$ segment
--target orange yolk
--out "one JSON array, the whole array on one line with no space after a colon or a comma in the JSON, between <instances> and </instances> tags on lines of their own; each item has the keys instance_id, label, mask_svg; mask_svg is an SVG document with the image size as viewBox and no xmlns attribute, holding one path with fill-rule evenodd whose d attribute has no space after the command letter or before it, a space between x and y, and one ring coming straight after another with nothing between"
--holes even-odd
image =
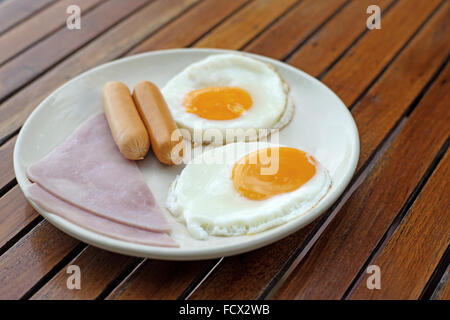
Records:
<instances>
[{"instance_id":1,"label":"orange yolk","mask_svg":"<svg viewBox=\"0 0 450 320\"><path fill-rule=\"evenodd\" d=\"M199 116L199 117L211 120L226 120L238 118L241 114L252 106L252 99L248 92L237 87L208 87L189 92L184 98L183 103L187 112L193 113Z\"/></svg>"},{"instance_id":2,"label":"orange yolk","mask_svg":"<svg viewBox=\"0 0 450 320\"><path fill-rule=\"evenodd\" d=\"M297 189L311 179L316 173L316 160L304 152L294 148L282 147L261 149L250 153L241 158L233 167L232 178L235 189L243 196L252 200L263 200L279 194L290 192ZM262 174L263 168L267 168L273 165L278 158L278 170L271 174ZM272 160L272 153L278 148L278 157L275 152Z\"/></svg>"}]
</instances>

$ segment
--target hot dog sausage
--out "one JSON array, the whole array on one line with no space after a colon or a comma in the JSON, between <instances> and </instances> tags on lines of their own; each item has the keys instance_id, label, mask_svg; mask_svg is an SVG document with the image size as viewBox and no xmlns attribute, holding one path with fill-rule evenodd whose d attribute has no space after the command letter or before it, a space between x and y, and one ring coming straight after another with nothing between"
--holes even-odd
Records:
<instances>
[{"instance_id":1,"label":"hot dog sausage","mask_svg":"<svg viewBox=\"0 0 450 320\"><path fill-rule=\"evenodd\" d=\"M153 152L160 162L168 165L172 165L179 162L179 160L182 156L182 148L178 154L172 154L172 151L177 144L182 143L182 137L172 116L164 98L157 86L148 81L142 81L135 85L133 92L133 97L138 111L150 136L151 144Z\"/></svg>"},{"instance_id":2,"label":"hot dog sausage","mask_svg":"<svg viewBox=\"0 0 450 320\"><path fill-rule=\"evenodd\" d=\"M128 88L124 83L113 81L105 84L102 94L105 114L114 140L120 151L127 159L134 160L143 159L150 147L150 140L146 129L143 122L140 117Z\"/></svg>"}]
</instances>

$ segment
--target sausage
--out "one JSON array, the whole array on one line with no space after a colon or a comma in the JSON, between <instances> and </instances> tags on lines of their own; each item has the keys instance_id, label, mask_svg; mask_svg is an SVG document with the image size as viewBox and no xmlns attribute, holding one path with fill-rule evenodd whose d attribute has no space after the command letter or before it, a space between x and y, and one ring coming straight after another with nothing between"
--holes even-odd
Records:
<instances>
[{"instance_id":1,"label":"sausage","mask_svg":"<svg viewBox=\"0 0 450 320\"><path fill-rule=\"evenodd\" d=\"M140 117L128 88L125 84L116 81L108 82L104 85L102 94L104 111L114 140L120 151L127 159L134 160L139 160L144 158L148 151L150 146L150 140L146 129Z\"/></svg>"},{"instance_id":2,"label":"sausage","mask_svg":"<svg viewBox=\"0 0 450 320\"><path fill-rule=\"evenodd\" d=\"M174 120L163 96L157 86L148 81L141 81L134 87L133 96L137 109L145 125L150 136L152 150L159 161L165 164L170 165L177 163L181 160L183 149L175 148L178 145L182 145L183 138ZM174 150L178 149L178 153Z\"/></svg>"}]
</instances>

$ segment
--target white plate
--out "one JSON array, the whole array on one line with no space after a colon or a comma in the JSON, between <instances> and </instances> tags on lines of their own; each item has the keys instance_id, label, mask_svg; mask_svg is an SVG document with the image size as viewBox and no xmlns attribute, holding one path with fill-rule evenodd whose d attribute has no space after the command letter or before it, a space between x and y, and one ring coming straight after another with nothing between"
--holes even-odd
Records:
<instances>
[{"instance_id":1,"label":"white plate","mask_svg":"<svg viewBox=\"0 0 450 320\"><path fill-rule=\"evenodd\" d=\"M311 211L283 225L255 235L232 237L211 237L207 240L196 240L189 236L184 225L176 221L165 208L164 204L169 185L182 168L163 166L151 155L139 164L147 182L173 229L172 237L180 244L180 248L163 248L130 243L102 236L82 228L40 208L30 200L34 208L52 224L63 231L80 240L98 247L123 254L169 260L198 260L232 255L252 250L272 243L298 230L311 222L332 205L343 191L354 173L359 155L359 139L357 129L351 114L339 98L321 82L301 71L281 62L264 57L250 54L254 57L273 64L291 87L291 96L296 107L294 118L289 125L280 132L280 143L286 145L299 148L313 154L329 171L333 181L333 186L325 198ZM30 183L25 174L26 168L41 158L62 142L85 120L92 115L102 111L101 90L105 82L112 80L124 81L131 89L139 80L149 80L161 87L172 77L190 64L211 55L231 51L208 49L174 49L147 53L119 60L99 66L76 77L55 91L38 106L26 121L21 130L14 151L14 168L18 183L24 191Z\"/></svg>"}]
</instances>

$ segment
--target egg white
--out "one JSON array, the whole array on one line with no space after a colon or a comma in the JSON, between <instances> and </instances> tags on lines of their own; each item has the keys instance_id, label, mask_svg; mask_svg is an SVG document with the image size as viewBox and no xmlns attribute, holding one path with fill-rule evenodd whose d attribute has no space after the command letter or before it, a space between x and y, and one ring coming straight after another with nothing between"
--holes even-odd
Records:
<instances>
[{"instance_id":1,"label":"egg white","mask_svg":"<svg viewBox=\"0 0 450 320\"><path fill-rule=\"evenodd\" d=\"M327 170L318 163L314 177L301 187L291 192L276 195L265 200L251 200L240 195L235 189L231 178L234 164L242 157L250 152L275 145L264 142L253 142L249 143L239 142L212 149L193 159L183 170L171 185L167 199L166 206L171 213L186 225L191 236L197 239L207 239L208 235L221 236L232 236L257 233L282 224L309 211L325 196L331 185L331 179Z\"/></svg>"},{"instance_id":2,"label":"egg white","mask_svg":"<svg viewBox=\"0 0 450 320\"><path fill-rule=\"evenodd\" d=\"M239 138L240 130L252 129L256 130L260 129L281 128L287 124L293 116L294 106L292 102L288 97L289 87L277 72L273 66L242 54L219 54L210 56L189 66L169 81L162 90L172 114L178 126L189 130L193 141L198 142L196 137L202 137L202 134L194 136L194 130L201 131L212 128L220 130L224 138L227 129ZM185 95L192 91L208 87L216 87L225 86L238 87L249 93L253 102L252 107L237 118L228 120L211 120L199 117L195 114L186 111L183 102ZM264 133L256 136L247 137L246 141L255 140ZM202 143L212 142L208 137L203 137Z\"/></svg>"}]
</instances>

